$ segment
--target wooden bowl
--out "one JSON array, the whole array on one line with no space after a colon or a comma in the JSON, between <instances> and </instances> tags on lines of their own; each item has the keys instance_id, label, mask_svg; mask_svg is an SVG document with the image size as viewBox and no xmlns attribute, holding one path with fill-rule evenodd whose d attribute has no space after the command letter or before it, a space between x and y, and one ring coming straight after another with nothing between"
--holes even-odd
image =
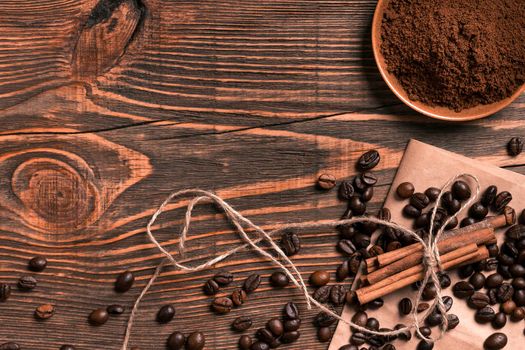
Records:
<instances>
[{"instance_id":1,"label":"wooden bowl","mask_svg":"<svg viewBox=\"0 0 525 350\"><path fill-rule=\"evenodd\" d=\"M493 114L505 108L518 98L525 89L525 84L520 88L511 96L498 102L490 104L477 106L457 112L449 108L437 106L431 106L418 101L411 100L395 76L388 72L384 57L381 51L381 45L382 41L381 36L382 26L382 22L384 11L390 0L378 0L373 20L372 29L372 43L375 60L381 74L383 78L392 91L407 105L413 109L423 114L433 118L450 121L465 121L483 118Z\"/></svg>"}]
</instances>

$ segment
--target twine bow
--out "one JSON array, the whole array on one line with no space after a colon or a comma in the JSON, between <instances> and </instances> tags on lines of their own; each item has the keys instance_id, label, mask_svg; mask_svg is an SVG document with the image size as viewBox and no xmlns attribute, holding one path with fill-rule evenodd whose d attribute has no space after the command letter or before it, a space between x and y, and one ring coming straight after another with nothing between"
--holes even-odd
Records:
<instances>
[{"instance_id":1,"label":"twine bow","mask_svg":"<svg viewBox=\"0 0 525 350\"><path fill-rule=\"evenodd\" d=\"M273 262L286 274L292 283L302 291L308 309L312 309L312 304L324 312L344 323L361 332L381 336L390 337L405 333L414 328L421 339L431 342L441 339L448 326L447 311L441 296L441 290L438 272L442 270L440 256L437 244L448 223L475 200L479 196L480 190L479 180L474 176L469 174L459 174L450 179L442 188L435 203L439 203L446 189L455 181L461 178L470 178L475 182L476 186L475 194L463 204L458 212L446 220L434 234L436 216L438 205L433 208L429 233L426 241L415 232L394 223L371 217L358 217L350 219L311 223L293 223L282 225L277 229L267 232L242 215L216 194L200 189L189 189L171 193L152 216L146 227L148 237L155 247L165 255L165 259L157 266L149 281L135 301L127 325L122 350L127 350L133 325L142 300L164 268L168 263L183 271L192 272L204 270L244 249L251 247L260 254ZM425 276L418 290L415 306L412 312L414 322L408 326L391 331L373 331L344 319L334 312L311 297L300 273L290 259L274 241L271 237L288 230L335 228L342 225L348 225L369 222L390 227L411 236L424 247L424 255L423 262ZM238 246L197 266L189 266L179 263L174 255L164 248L153 235L152 228L158 217L173 199L192 195L193 197L188 204L178 246L178 254L183 256L188 232L191 224L193 208L202 201L211 202L224 211L226 216L246 243ZM441 324L439 337L435 339L424 336L419 330L420 322L417 311L419 305L422 299L423 290L429 281L433 282L437 291L433 304L424 317L425 318L436 309L441 313L443 320ZM271 247L277 254L278 259L257 245L263 241L269 243ZM259 237L252 237L246 232L247 228L251 229Z\"/></svg>"}]
</instances>

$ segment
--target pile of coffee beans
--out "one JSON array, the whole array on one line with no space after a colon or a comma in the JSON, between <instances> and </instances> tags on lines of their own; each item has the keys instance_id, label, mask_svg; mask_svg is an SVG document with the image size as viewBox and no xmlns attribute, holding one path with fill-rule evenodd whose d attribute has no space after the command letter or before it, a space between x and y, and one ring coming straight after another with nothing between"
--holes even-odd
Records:
<instances>
[{"instance_id":1,"label":"pile of coffee beans","mask_svg":"<svg viewBox=\"0 0 525 350\"><path fill-rule=\"evenodd\" d=\"M239 307L245 303L249 294L255 291L259 286L261 282L261 276L257 274L252 274L244 280L242 287L235 288L229 296L222 296L214 298L211 304L211 309L218 314L227 314L235 307ZM203 289L206 294L210 295L214 295L218 293L221 287L225 287L229 285L233 282L234 278L233 274L229 272L220 272L211 279L206 282ZM284 281L280 275L276 275L276 283L284 283ZM285 274L284 276L287 281L287 277Z\"/></svg>"}]
</instances>

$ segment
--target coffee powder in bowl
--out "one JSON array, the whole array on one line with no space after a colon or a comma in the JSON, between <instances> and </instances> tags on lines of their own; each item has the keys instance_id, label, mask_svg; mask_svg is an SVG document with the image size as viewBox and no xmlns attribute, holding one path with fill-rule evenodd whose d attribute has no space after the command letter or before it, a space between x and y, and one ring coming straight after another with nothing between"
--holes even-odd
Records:
<instances>
[{"instance_id":1,"label":"coffee powder in bowl","mask_svg":"<svg viewBox=\"0 0 525 350\"><path fill-rule=\"evenodd\" d=\"M478 119L492 114L506 107L520 95L525 89L525 0L379 0L372 29L373 50L380 72L389 86L400 99L415 110L432 117L454 121Z\"/></svg>"}]
</instances>

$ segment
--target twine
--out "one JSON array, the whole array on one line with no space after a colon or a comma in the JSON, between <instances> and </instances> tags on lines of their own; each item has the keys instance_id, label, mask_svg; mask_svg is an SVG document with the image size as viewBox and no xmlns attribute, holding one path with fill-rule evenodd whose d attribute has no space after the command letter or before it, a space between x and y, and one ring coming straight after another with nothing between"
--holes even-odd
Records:
<instances>
[{"instance_id":1,"label":"twine","mask_svg":"<svg viewBox=\"0 0 525 350\"><path fill-rule=\"evenodd\" d=\"M476 184L476 190L474 195L462 205L459 211L445 221L434 235L434 224L438 206L434 206L431 217L429 234L426 241L416 233L397 224L372 217L358 217L350 219L311 223L290 223L268 232L246 218L216 194L200 189L189 189L171 193L152 216L146 227L148 237L155 247L165 255L165 259L157 266L149 281L135 301L127 325L121 350L127 350L133 325L138 312L140 303L162 271L164 267L170 264L183 271L190 272L204 270L244 249L251 247L260 254L276 264L288 277L295 286L301 289L308 309L312 309L312 304L324 312L344 323L361 332L381 336L390 337L405 333L414 327L420 338L428 342L434 342L442 338L448 327L447 311L441 296L441 289L438 274L442 269L439 251L437 244L448 223L475 200L480 195L480 187L478 179L474 176L469 174L459 174L448 180L439 193L436 203L439 203L446 189L455 181L461 178L471 178ZM343 318L311 297L302 276L293 263L277 244L273 241L272 236L288 230L311 229L324 229L364 222L387 226L411 236L424 247L424 254L423 263L425 275L417 293L415 305L412 311L413 322L408 326L391 331L373 331ZM151 229L158 217L172 200L183 196L194 196L188 204L178 246L178 253L183 257L188 232L191 224L193 208L202 201L210 201L223 211L226 216L246 243L236 247L197 266L189 266L179 263L174 256L160 244L154 236ZM441 313L443 320L440 329L440 335L435 339L424 336L419 330L420 322L417 311L419 305L422 300L423 290L429 281L433 282L437 291L433 304L423 319L437 308ZM280 259L276 258L257 245L263 241L268 242ZM258 237L253 239L245 232L246 227L252 229Z\"/></svg>"}]
</instances>

